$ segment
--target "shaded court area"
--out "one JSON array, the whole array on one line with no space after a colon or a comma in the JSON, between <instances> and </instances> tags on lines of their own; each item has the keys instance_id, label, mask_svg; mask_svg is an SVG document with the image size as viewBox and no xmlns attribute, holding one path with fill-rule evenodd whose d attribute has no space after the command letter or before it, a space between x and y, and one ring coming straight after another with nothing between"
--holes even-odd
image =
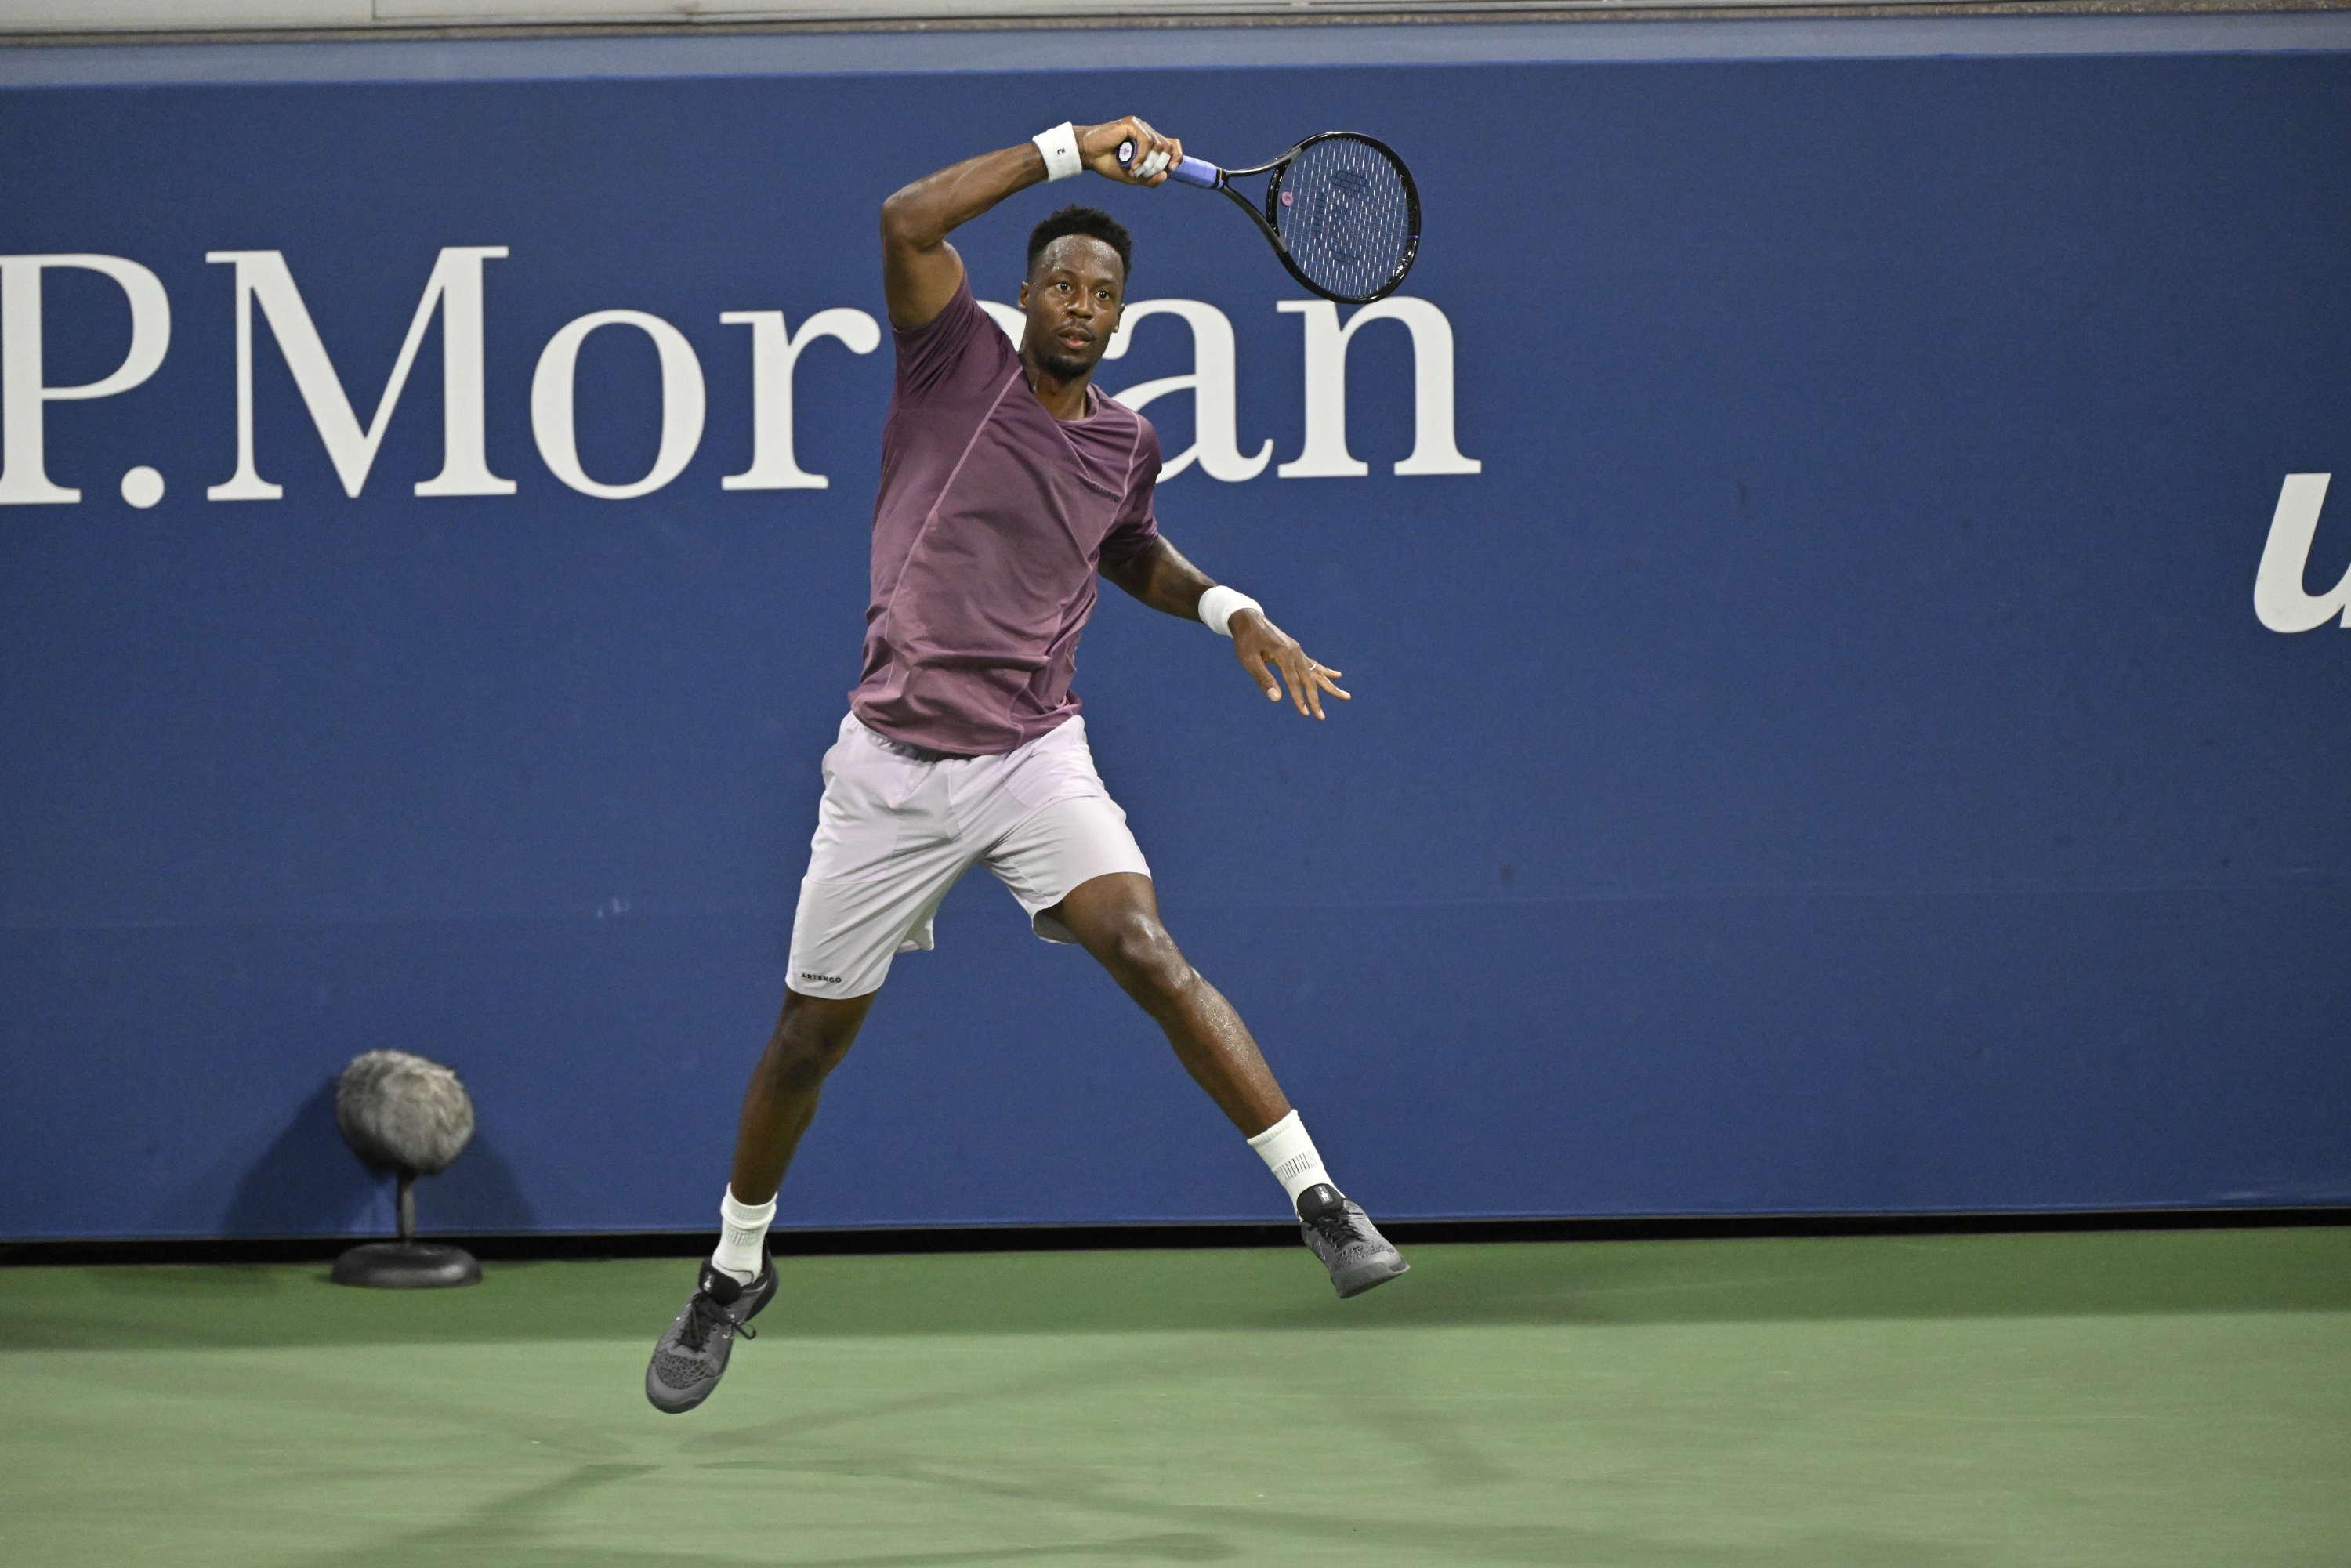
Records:
<instances>
[{"instance_id":1,"label":"shaded court area","mask_svg":"<svg viewBox=\"0 0 2351 1568\"><path fill-rule=\"evenodd\" d=\"M409 1294L335 1288L319 1266L0 1270L0 1473L8 1563L21 1568L97 1561L246 1568L686 1568L1026 1563L1476 1563L1776 1568L1953 1568L1980 1564L2342 1564L2351 1544L2351 1230L2292 1228L1979 1237L1417 1246L1409 1278L1342 1305L1303 1250L1157 1250L785 1259L783 1289L709 1406L683 1418L657 1416L640 1393L645 1354L692 1282L685 1260L494 1264L478 1290Z\"/></svg>"}]
</instances>

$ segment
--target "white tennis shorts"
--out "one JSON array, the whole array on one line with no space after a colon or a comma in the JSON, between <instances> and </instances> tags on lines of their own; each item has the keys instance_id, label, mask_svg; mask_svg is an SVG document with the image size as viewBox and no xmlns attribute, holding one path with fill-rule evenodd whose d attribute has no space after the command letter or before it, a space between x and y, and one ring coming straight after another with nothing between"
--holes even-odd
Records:
<instances>
[{"instance_id":1,"label":"white tennis shorts","mask_svg":"<svg viewBox=\"0 0 2351 1568\"><path fill-rule=\"evenodd\" d=\"M1062 944L1076 940L1063 925L1041 914L1086 880L1115 872L1151 873L1125 820L1095 770L1081 715L1008 753L966 758L926 753L885 738L848 715L820 765L825 787L792 931L787 985L806 995L849 998L879 989L896 954L935 947L934 915L949 890L974 862L982 860L1019 901L1040 938Z\"/></svg>"}]
</instances>

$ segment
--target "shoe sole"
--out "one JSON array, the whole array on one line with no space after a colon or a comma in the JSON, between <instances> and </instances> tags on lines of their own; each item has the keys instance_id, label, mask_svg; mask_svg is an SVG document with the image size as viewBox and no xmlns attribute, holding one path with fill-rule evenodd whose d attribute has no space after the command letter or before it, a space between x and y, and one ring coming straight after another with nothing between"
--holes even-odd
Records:
<instances>
[{"instance_id":1,"label":"shoe sole","mask_svg":"<svg viewBox=\"0 0 2351 1568\"><path fill-rule=\"evenodd\" d=\"M1352 1274L1343 1281L1333 1280L1339 1299L1344 1300L1358 1296L1409 1271L1410 1265L1399 1257L1393 1267L1381 1266L1375 1270L1364 1270Z\"/></svg>"},{"instance_id":2,"label":"shoe sole","mask_svg":"<svg viewBox=\"0 0 2351 1568\"><path fill-rule=\"evenodd\" d=\"M667 1392L664 1386L655 1383L649 1373L646 1385L646 1394L649 1403L660 1413L673 1415L687 1413L695 1408L715 1390L719 1379L713 1379L701 1394L686 1398L682 1402L672 1402L664 1396Z\"/></svg>"}]
</instances>

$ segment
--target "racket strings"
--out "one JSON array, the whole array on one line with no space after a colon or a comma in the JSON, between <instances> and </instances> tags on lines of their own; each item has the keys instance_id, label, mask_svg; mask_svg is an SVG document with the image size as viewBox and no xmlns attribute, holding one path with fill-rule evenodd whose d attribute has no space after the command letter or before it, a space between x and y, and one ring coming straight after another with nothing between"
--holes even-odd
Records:
<instances>
[{"instance_id":1,"label":"racket strings","mask_svg":"<svg viewBox=\"0 0 2351 1568\"><path fill-rule=\"evenodd\" d=\"M1395 279L1411 255L1416 236L1413 201L1403 175L1390 156L1367 142L1339 137L1318 141L1302 150L1285 171L1272 216L1283 246L1298 267L1318 284L1342 296L1364 297L1380 291Z\"/></svg>"}]
</instances>

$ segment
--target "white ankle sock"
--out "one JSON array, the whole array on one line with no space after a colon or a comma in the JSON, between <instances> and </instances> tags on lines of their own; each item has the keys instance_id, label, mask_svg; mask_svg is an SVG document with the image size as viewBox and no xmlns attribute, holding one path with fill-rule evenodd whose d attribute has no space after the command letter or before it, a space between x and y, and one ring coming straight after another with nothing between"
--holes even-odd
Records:
<instances>
[{"instance_id":1,"label":"white ankle sock","mask_svg":"<svg viewBox=\"0 0 2351 1568\"><path fill-rule=\"evenodd\" d=\"M747 1285L758 1277L762 1266L764 1241L778 1206L773 1198L759 1206L742 1204L728 1186L721 1205L722 1236L712 1260L714 1267Z\"/></svg>"},{"instance_id":2,"label":"white ankle sock","mask_svg":"<svg viewBox=\"0 0 2351 1568\"><path fill-rule=\"evenodd\" d=\"M1248 1139L1287 1193L1294 1207L1299 1195L1311 1186L1331 1182L1316 1147L1294 1109L1273 1125Z\"/></svg>"}]
</instances>

